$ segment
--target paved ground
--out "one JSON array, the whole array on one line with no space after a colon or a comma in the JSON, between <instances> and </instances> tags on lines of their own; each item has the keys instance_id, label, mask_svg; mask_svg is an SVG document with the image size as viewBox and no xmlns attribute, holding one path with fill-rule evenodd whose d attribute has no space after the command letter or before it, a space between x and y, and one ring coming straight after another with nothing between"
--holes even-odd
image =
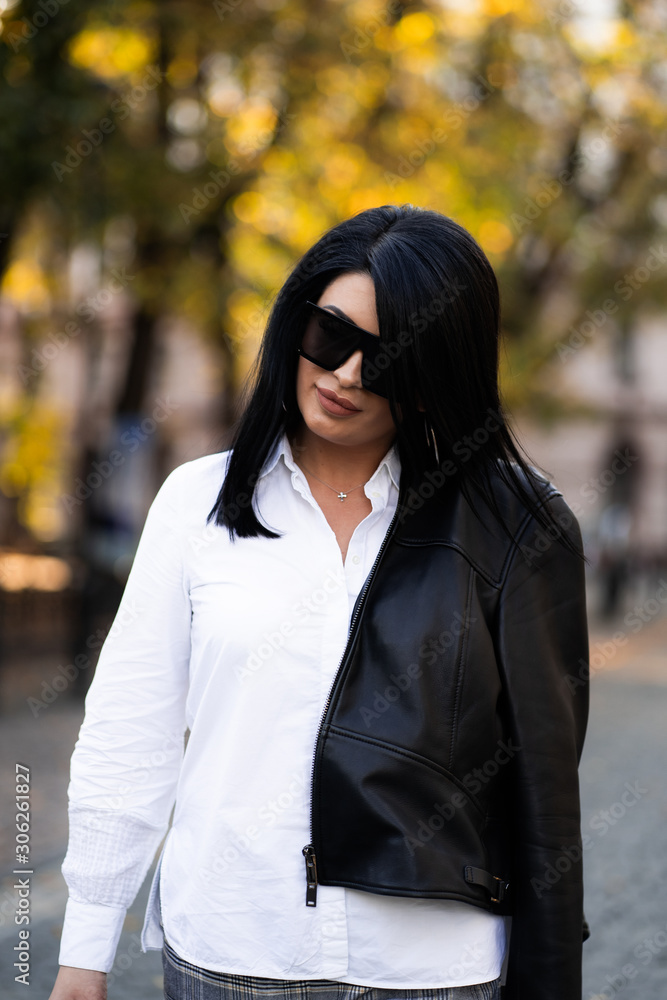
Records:
<instances>
[{"instance_id":1,"label":"paved ground","mask_svg":"<svg viewBox=\"0 0 667 1000\"><path fill-rule=\"evenodd\" d=\"M581 770L585 852L586 914L593 934L585 946L584 1000L663 1000L667 995L667 800L664 792L667 765L667 617L664 603L653 599L649 590L637 604L641 615L630 618L632 601L613 624L593 626L591 637L593 676L591 720ZM51 676L49 666L34 664L3 681L4 713L0 721L0 875L7 875L0 882L0 995L5 999L47 1000L57 968L58 943L65 901L65 886L59 871L66 839L65 809L68 762L82 716L81 706L64 694L35 719L26 704L25 695L39 689L38 680ZM32 859L35 873L32 879L31 975L29 988L14 982L13 958L18 929L13 921L16 904L9 823L14 821L9 797L17 761L31 766L33 793ZM126 921L109 992L110 1000L161 1000L161 964L158 952L136 955L149 876Z\"/></svg>"}]
</instances>

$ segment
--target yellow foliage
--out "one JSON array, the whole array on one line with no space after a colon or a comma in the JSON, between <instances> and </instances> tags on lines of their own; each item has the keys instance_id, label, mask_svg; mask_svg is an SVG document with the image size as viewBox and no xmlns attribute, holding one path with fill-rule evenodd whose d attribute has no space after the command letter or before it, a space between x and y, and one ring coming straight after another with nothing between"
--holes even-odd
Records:
<instances>
[{"instance_id":1,"label":"yellow foliage","mask_svg":"<svg viewBox=\"0 0 667 1000\"><path fill-rule=\"evenodd\" d=\"M254 226L256 218L260 213L263 202L262 196L257 191L247 191L235 198L232 204L232 209L237 218Z\"/></svg>"},{"instance_id":2,"label":"yellow foliage","mask_svg":"<svg viewBox=\"0 0 667 1000\"><path fill-rule=\"evenodd\" d=\"M492 17L501 17L511 13L518 15L521 19L529 22L537 19L538 12L535 9L535 4L529 0L483 0L483 8L486 15Z\"/></svg>"},{"instance_id":3,"label":"yellow foliage","mask_svg":"<svg viewBox=\"0 0 667 1000\"><path fill-rule=\"evenodd\" d=\"M479 230L479 241L483 249L488 252L494 254L503 254L510 248L513 242L513 236L510 230L506 224L497 220L489 219L481 223Z\"/></svg>"},{"instance_id":4,"label":"yellow foliage","mask_svg":"<svg viewBox=\"0 0 667 1000\"><path fill-rule=\"evenodd\" d=\"M255 229L247 225L238 225L230 233L229 239L230 251L230 263L241 280L272 293L278 289L285 279L290 261L284 249L268 241Z\"/></svg>"},{"instance_id":5,"label":"yellow foliage","mask_svg":"<svg viewBox=\"0 0 667 1000\"><path fill-rule=\"evenodd\" d=\"M334 222L326 213L323 206L319 205L315 199L308 199L306 194L306 198L297 200L290 210L285 232L288 245L299 255L305 252L330 225Z\"/></svg>"},{"instance_id":6,"label":"yellow foliage","mask_svg":"<svg viewBox=\"0 0 667 1000\"><path fill-rule=\"evenodd\" d=\"M630 23L624 19L618 19L612 22L614 34L614 47L619 50L625 50L634 49L639 43L639 38L636 32Z\"/></svg>"},{"instance_id":7,"label":"yellow foliage","mask_svg":"<svg viewBox=\"0 0 667 1000\"><path fill-rule=\"evenodd\" d=\"M6 461L0 468L0 489L7 497L17 497L26 489L29 483L28 469L23 465L13 461Z\"/></svg>"},{"instance_id":8,"label":"yellow foliage","mask_svg":"<svg viewBox=\"0 0 667 1000\"><path fill-rule=\"evenodd\" d=\"M360 69L359 79L361 85L363 85L380 90L384 90L390 83L392 79L392 74L388 66L377 62L365 62Z\"/></svg>"},{"instance_id":9,"label":"yellow foliage","mask_svg":"<svg viewBox=\"0 0 667 1000\"><path fill-rule=\"evenodd\" d=\"M198 69L198 65L196 59L191 56L181 56L179 55L171 61L168 67L166 76L169 82L173 87L178 89L190 86L197 77Z\"/></svg>"},{"instance_id":10,"label":"yellow foliage","mask_svg":"<svg viewBox=\"0 0 667 1000\"><path fill-rule=\"evenodd\" d=\"M405 15L398 23L395 29L395 36L400 45L405 47L419 45L431 38L435 31L435 23L430 15L424 12Z\"/></svg>"},{"instance_id":11,"label":"yellow foliage","mask_svg":"<svg viewBox=\"0 0 667 1000\"><path fill-rule=\"evenodd\" d=\"M36 404L13 414L8 421L7 441L0 467L0 488L6 495L18 498L18 514L21 521L39 539L49 542L61 534L65 526L65 511L62 503L63 487L62 479L66 466L65 417L43 405Z\"/></svg>"},{"instance_id":12,"label":"yellow foliage","mask_svg":"<svg viewBox=\"0 0 667 1000\"><path fill-rule=\"evenodd\" d=\"M487 18L480 10L471 5L461 7L454 10L443 11L441 15L440 27L441 33L453 38L468 39L475 39L480 36L486 25Z\"/></svg>"},{"instance_id":13,"label":"yellow foliage","mask_svg":"<svg viewBox=\"0 0 667 1000\"><path fill-rule=\"evenodd\" d=\"M234 213L240 220L253 226L263 234L286 237L292 215L294 210L293 199L287 195L272 197L262 192L256 191L247 191L238 196L234 201L233 206Z\"/></svg>"},{"instance_id":14,"label":"yellow foliage","mask_svg":"<svg viewBox=\"0 0 667 1000\"><path fill-rule=\"evenodd\" d=\"M366 154L361 147L350 144L341 144L333 148L331 155L327 157L324 166L324 175L328 184L335 188L343 189L352 185L358 180L366 161Z\"/></svg>"},{"instance_id":15,"label":"yellow foliage","mask_svg":"<svg viewBox=\"0 0 667 1000\"><path fill-rule=\"evenodd\" d=\"M262 298L255 292L246 288L233 291L228 298L227 303L227 309L230 315L236 322L250 325L257 324L259 318L264 315L264 304Z\"/></svg>"},{"instance_id":16,"label":"yellow foliage","mask_svg":"<svg viewBox=\"0 0 667 1000\"><path fill-rule=\"evenodd\" d=\"M394 190L387 184L382 186L378 185L374 187L362 188L351 192L348 199L346 215L352 215L375 206L395 202Z\"/></svg>"},{"instance_id":17,"label":"yellow foliage","mask_svg":"<svg viewBox=\"0 0 667 1000\"><path fill-rule=\"evenodd\" d=\"M48 310L50 303L50 296L44 272L33 258L23 257L13 262L4 274L1 287L1 291L15 304L17 308L25 312L44 312Z\"/></svg>"},{"instance_id":18,"label":"yellow foliage","mask_svg":"<svg viewBox=\"0 0 667 1000\"><path fill-rule=\"evenodd\" d=\"M141 71L155 59L156 48L154 39L136 29L113 27L101 23L84 29L69 42L68 55L71 63L106 79L113 79Z\"/></svg>"},{"instance_id":19,"label":"yellow foliage","mask_svg":"<svg viewBox=\"0 0 667 1000\"><path fill-rule=\"evenodd\" d=\"M227 147L232 155L252 156L266 147L272 141L277 118L276 110L265 97L252 97L245 100L241 103L236 111L228 120L225 141Z\"/></svg>"},{"instance_id":20,"label":"yellow foliage","mask_svg":"<svg viewBox=\"0 0 667 1000\"><path fill-rule=\"evenodd\" d=\"M386 0L354 0L345 5L344 15L347 22L366 32L372 31L377 25L387 23L388 18Z\"/></svg>"},{"instance_id":21,"label":"yellow foliage","mask_svg":"<svg viewBox=\"0 0 667 1000\"><path fill-rule=\"evenodd\" d=\"M294 173L297 169L297 161L294 152L279 146L276 146L267 151L263 164L263 169L266 175L288 175Z\"/></svg>"},{"instance_id":22,"label":"yellow foliage","mask_svg":"<svg viewBox=\"0 0 667 1000\"><path fill-rule=\"evenodd\" d=\"M394 52L400 49L402 44L395 32L394 29L388 26L384 26L375 31L372 37L372 43L377 50L385 52Z\"/></svg>"},{"instance_id":23,"label":"yellow foliage","mask_svg":"<svg viewBox=\"0 0 667 1000\"><path fill-rule=\"evenodd\" d=\"M353 87L358 76L358 72L356 67L346 67L334 64L326 67L315 74L315 84L320 93L327 95L334 93L344 92L349 90Z\"/></svg>"},{"instance_id":24,"label":"yellow foliage","mask_svg":"<svg viewBox=\"0 0 667 1000\"><path fill-rule=\"evenodd\" d=\"M442 58L437 45L433 42L407 48L396 56L396 65L405 71L420 76L425 76L435 69Z\"/></svg>"}]
</instances>

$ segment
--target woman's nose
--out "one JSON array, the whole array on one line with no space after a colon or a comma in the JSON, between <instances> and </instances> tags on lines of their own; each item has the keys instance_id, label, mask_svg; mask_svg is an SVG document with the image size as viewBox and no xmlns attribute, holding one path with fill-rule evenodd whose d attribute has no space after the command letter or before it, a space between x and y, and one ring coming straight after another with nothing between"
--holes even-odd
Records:
<instances>
[{"instance_id":1,"label":"woman's nose","mask_svg":"<svg viewBox=\"0 0 667 1000\"><path fill-rule=\"evenodd\" d=\"M363 353L360 348L352 354L346 361L334 371L342 387L350 388L355 387L362 388L361 374L363 359Z\"/></svg>"}]
</instances>

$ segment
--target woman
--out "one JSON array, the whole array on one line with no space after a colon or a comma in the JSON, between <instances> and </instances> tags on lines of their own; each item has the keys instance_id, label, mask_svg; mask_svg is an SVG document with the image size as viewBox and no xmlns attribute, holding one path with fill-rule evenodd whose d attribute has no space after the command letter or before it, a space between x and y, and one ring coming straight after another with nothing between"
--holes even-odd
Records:
<instances>
[{"instance_id":1,"label":"woman","mask_svg":"<svg viewBox=\"0 0 667 1000\"><path fill-rule=\"evenodd\" d=\"M231 451L187 463L170 474L150 510L115 627L102 652L72 761L70 847L62 869L70 889L54 1000L102 999L124 917L176 808L151 891L142 946L163 949L166 998L250 997L463 1000L501 997L516 1000L580 1000L583 920L577 767L586 725L587 633L579 527L559 492L523 460L505 423L497 387L499 305L496 278L482 250L465 230L441 214L408 206L368 209L331 230L300 260L276 299L263 341L253 388Z\"/></svg>"}]
</instances>

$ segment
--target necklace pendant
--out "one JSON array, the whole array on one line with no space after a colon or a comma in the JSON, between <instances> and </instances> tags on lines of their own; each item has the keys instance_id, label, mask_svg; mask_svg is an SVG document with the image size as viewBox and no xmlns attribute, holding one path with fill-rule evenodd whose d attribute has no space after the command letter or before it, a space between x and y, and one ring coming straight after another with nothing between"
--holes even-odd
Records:
<instances>
[{"instance_id":1,"label":"necklace pendant","mask_svg":"<svg viewBox=\"0 0 667 1000\"><path fill-rule=\"evenodd\" d=\"M338 492L338 497L341 501L341 502L345 500L347 498L347 494L344 492L340 492L339 494Z\"/></svg>"}]
</instances>

